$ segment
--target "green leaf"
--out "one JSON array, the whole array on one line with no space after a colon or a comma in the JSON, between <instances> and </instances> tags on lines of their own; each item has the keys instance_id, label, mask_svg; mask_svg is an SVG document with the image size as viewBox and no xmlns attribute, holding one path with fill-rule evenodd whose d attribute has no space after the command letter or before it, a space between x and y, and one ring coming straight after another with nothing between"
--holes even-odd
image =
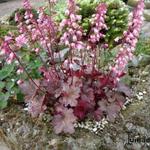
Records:
<instances>
[{"instance_id":1,"label":"green leaf","mask_svg":"<svg viewBox=\"0 0 150 150\"><path fill-rule=\"evenodd\" d=\"M9 82L7 82L6 85L6 89L9 91L14 87L15 83L16 82L11 81Z\"/></svg>"},{"instance_id":2,"label":"green leaf","mask_svg":"<svg viewBox=\"0 0 150 150\"><path fill-rule=\"evenodd\" d=\"M23 102L24 100L24 93L23 95L20 91L18 94L17 92L17 101L19 102Z\"/></svg>"},{"instance_id":3,"label":"green leaf","mask_svg":"<svg viewBox=\"0 0 150 150\"><path fill-rule=\"evenodd\" d=\"M14 69L14 65L12 64L10 65L5 65L2 69L1 71L0 69L0 80L2 80L8 77L9 75L10 77L10 75Z\"/></svg>"},{"instance_id":4,"label":"green leaf","mask_svg":"<svg viewBox=\"0 0 150 150\"><path fill-rule=\"evenodd\" d=\"M0 90L4 88L5 86L5 82L0 81Z\"/></svg>"},{"instance_id":5,"label":"green leaf","mask_svg":"<svg viewBox=\"0 0 150 150\"><path fill-rule=\"evenodd\" d=\"M4 93L0 93L0 109L3 109L7 107L9 96L10 96L9 93L5 93L4 95Z\"/></svg>"},{"instance_id":6,"label":"green leaf","mask_svg":"<svg viewBox=\"0 0 150 150\"><path fill-rule=\"evenodd\" d=\"M0 109L3 109L7 107L8 103L7 101L1 101L0 99Z\"/></svg>"}]
</instances>

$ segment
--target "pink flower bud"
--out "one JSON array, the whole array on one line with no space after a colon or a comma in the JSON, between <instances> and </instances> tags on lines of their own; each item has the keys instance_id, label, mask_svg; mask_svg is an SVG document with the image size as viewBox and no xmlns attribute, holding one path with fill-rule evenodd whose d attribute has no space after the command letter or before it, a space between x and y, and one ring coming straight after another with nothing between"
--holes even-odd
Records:
<instances>
[{"instance_id":1,"label":"pink flower bud","mask_svg":"<svg viewBox=\"0 0 150 150\"><path fill-rule=\"evenodd\" d=\"M75 35L73 35L73 41L76 42L77 40L77 36Z\"/></svg>"},{"instance_id":2,"label":"pink flower bud","mask_svg":"<svg viewBox=\"0 0 150 150\"><path fill-rule=\"evenodd\" d=\"M34 50L37 54L41 51L40 50L39 48L35 48Z\"/></svg>"},{"instance_id":3,"label":"pink flower bud","mask_svg":"<svg viewBox=\"0 0 150 150\"><path fill-rule=\"evenodd\" d=\"M14 59L15 57L14 53L11 52L9 56L9 59Z\"/></svg>"},{"instance_id":4,"label":"pink flower bud","mask_svg":"<svg viewBox=\"0 0 150 150\"><path fill-rule=\"evenodd\" d=\"M76 21L76 18L74 14L70 14L70 17L72 22Z\"/></svg>"},{"instance_id":5,"label":"pink flower bud","mask_svg":"<svg viewBox=\"0 0 150 150\"><path fill-rule=\"evenodd\" d=\"M24 82L24 81L20 79L20 80L17 81L17 84L20 85Z\"/></svg>"},{"instance_id":6,"label":"pink flower bud","mask_svg":"<svg viewBox=\"0 0 150 150\"><path fill-rule=\"evenodd\" d=\"M69 15L69 11L68 8L65 12L65 15L68 16Z\"/></svg>"},{"instance_id":7,"label":"pink flower bud","mask_svg":"<svg viewBox=\"0 0 150 150\"><path fill-rule=\"evenodd\" d=\"M19 68L17 71L18 76L19 75L22 74L24 70L22 69L24 68Z\"/></svg>"}]
</instances>

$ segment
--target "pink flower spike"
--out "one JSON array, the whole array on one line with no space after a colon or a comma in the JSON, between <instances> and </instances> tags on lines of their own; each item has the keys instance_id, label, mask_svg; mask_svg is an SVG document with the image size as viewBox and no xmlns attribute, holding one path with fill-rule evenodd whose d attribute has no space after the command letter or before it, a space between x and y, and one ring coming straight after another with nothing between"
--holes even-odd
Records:
<instances>
[{"instance_id":1,"label":"pink flower spike","mask_svg":"<svg viewBox=\"0 0 150 150\"><path fill-rule=\"evenodd\" d=\"M31 6L29 0L24 0L23 3L24 8L28 10L29 9L31 9Z\"/></svg>"},{"instance_id":2,"label":"pink flower spike","mask_svg":"<svg viewBox=\"0 0 150 150\"><path fill-rule=\"evenodd\" d=\"M118 77L125 72L125 69L128 63L133 57L133 52L136 46L138 40L137 40L139 35L140 29L142 25L143 18L144 4L144 0L139 0L137 7L133 10L133 12L131 16L133 18L129 18L132 20L129 23L129 25L128 30L124 32L124 35L122 45L116 58L114 67L112 67L111 71L112 77L113 75L114 80L118 79Z\"/></svg>"},{"instance_id":3,"label":"pink flower spike","mask_svg":"<svg viewBox=\"0 0 150 150\"><path fill-rule=\"evenodd\" d=\"M11 36L5 36L5 41L9 42L10 41L13 39Z\"/></svg>"},{"instance_id":4,"label":"pink flower spike","mask_svg":"<svg viewBox=\"0 0 150 150\"><path fill-rule=\"evenodd\" d=\"M106 30L107 30L107 26L104 21L105 16L107 11L107 7L105 3L100 3L96 10L97 10L96 14L93 16L93 20L92 23L93 27L91 28L90 37L88 41L89 41L94 44L97 42L99 42L100 39L104 37L102 33L101 35L101 30L105 29Z\"/></svg>"}]
</instances>

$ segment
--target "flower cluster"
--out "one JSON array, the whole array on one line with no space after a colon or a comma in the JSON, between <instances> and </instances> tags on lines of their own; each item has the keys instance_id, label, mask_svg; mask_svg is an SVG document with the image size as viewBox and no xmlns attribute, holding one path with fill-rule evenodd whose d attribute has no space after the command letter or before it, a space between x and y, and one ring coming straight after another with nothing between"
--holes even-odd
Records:
<instances>
[{"instance_id":1,"label":"flower cluster","mask_svg":"<svg viewBox=\"0 0 150 150\"><path fill-rule=\"evenodd\" d=\"M78 9L78 7L76 5L74 0L69 0L68 3L68 8L65 13L67 18L62 20L62 22L60 24L60 30L65 29L65 31L62 36L60 40L61 40L61 44L65 44L67 46L72 47L70 48L75 49L80 50L84 48L84 43L80 40L82 40L82 35L83 35L81 26L79 24L82 18L81 16L76 14L76 13Z\"/></svg>"},{"instance_id":2,"label":"flower cluster","mask_svg":"<svg viewBox=\"0 0 150 150\"><path fill-rule=\"evenodd\" d=\"M142 22L141 17L144 6L143 0L140 1L136 9L134 10L132 19L128 31L124 33L124 37L122 43L122 48L119 52L116 59L115 65L111 68L111 72L105 73L96 67L97 51L100 51L102 45L98 44L103 37L107 29L107 26L105 22L105 17L107 10L107 5L104 3L100 3L96 9L92 24L90 30L89 35L84 35L80 24L82 21L82 16L78 15L78 8L74 0L68 0L68 7L66 11L66 18L60 23L53 21L53 18L44 12L44 8L40 8L38 12L38 18L35 18L31 10L30 4L28 0L24 0L24 7L26 11L23 19L19 14L16 14L15 18L18 23L18 35L11 34L5 38L1 46L1 53L6 56L6 62L11 63L15 58L20 65L19 69L17 70L17 74L26 73L29 80L24 82L21 79L17 82L25 95L25 101L27 104L29 113L34 117L36 117L45 111L47 111L53 115L53 119L52 123L57 134L62 132L67 133L74 133L74 125L77 121L89 118L94 119L99 121L105 117L107 120L114 121L123 106L125 102L125 98L124 94L128 96L130 95L130 90L119 82L114 84L114 80L118 81L124 71L128 61L131 59L133 50L135 47ZM39 72L41 75L41 79L35 80L31 77L19 56L19 50L24 47L29 49L42 61L43 66L39 68ZM48 1L54 5L55 1Z\"/></svg>"},{"instance_id":3,"label":"flower cluster","mask_svg":"<svg viewBox=\"0 0 150 150\"><path fill-rule=\"evenodd\" d=\"M7 64L11 64L14 59L15 59L15 55L12 50L10 45L12 42L12 37L10 36L6 36L5 39L6 40L2 43L1 48L1 55L6 55L7 56L6 60Z\"/></svg>"},{"instance_id":4,"label":"flower cluster","mask_svg":"<svg viewBox=\"0 0 150 150\"><path fill-rule=\"evenodd\" d=\"M24 0L23 5L25 9L31 9L32 8L30 4L29 0Z\"/></svg>"},{"instance_id":5,"label":"flower cluster","mask_svg":"<svg viewBox=\"0 0 150 150\"><path fill-rule=\"evenodd\" d=\"M56 0L49 0L50 3L54 3L54 4L58 1Z\"/></svg>"},{"instance_id":6,"label":"flower cluster","mask_svg":"<svg viewBox=\"0 0 150 150\"><path fill-rule=\"evenodd\" d=\"M134 10L130 17L131 17L131 21L129 22L129 26L127 31L124 32L124 34L121 48L120 49L115 61L115 66L111 67L112 76L116 79L114 80L119 80L120 77L124 74L125 68L128 63L128 61L132 59L133 57L133 53L135 49L139 34L142 25L143 17L144 4L144 0L140 0L138 3L137 7Z\"/></svg>"},{"instance_id":7,"label":"flower cluster","mask_svg":"<svg viewBox=\"0 0 150 150\"><path fill-rule=\"evenodd\" d=\"M102 33L102 30L106 30L107 29L107 25L105 23L105 16L107 11L107 7L105 3L101 3L97 8L97 11L92 20L92 26L93 26L90 32L91 32L91 34L89 40L90 42L95 43L99 42L99 41L102 37L103 39L105 35Z\"/></svg>"}]
</instances>

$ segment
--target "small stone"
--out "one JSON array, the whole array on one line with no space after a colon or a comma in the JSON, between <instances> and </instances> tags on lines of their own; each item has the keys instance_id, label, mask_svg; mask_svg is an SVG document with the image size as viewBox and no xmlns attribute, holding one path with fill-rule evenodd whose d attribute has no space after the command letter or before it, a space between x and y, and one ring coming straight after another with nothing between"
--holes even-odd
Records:
<instances>
[{"instance_id":1,"label":"small stone","mask_svg":"<svg viewBox=\"0 0 150 150\"><path fill-rule=\"evenodd\" d=\"M124 149L124 145L123 140L122 142L121 140L117 142L116 148L119 150L126 150Z\"/></svg>"},{"instance_id":2,"label":"small stone","mask_svg":"<svg viewBox=\"0 0 150 150\"><path fill-rule=\"evenodd\" d=\"M130 132L134 127L135 126L131 123L127 123L126 126L126 127Z\"/></svg>"},{"instance_id":3,"label":"small stone","mask_svg":"<svg viewBox=\"0 0 150 150\"><path fill-rule=\"evenodd\" d=\"M83 127L86 129L88 129L88 127L86 126Z\"/></svg>"},{"instance_id":4,"label":"small stone","mask_svg":"<svg viewBox=\"0 0 150 150\"><path fill-rule=\"evenodd\" d=\"M136 129L138 133L142 134L142 135L146 136L148 132L147 129L146 129L143 127L137 127L137 129Z\"/></svg>"},{"instance_id":5,"label":"small stone","mask_svg":"<svg viewBox=\"0 0 150 150\"><path fill-rule=\"evenodd\" d=\"M7 128L7 131L10 132L10 128Z\"/></svg>"},{"instance_id":6,"label":"small stone","mask_svg":"<svg viewBox=\"0 0 150 150\"><path fill-rule=\"evenodd\" d=\"M1 118L0 120L3 121L4 119L5 118Z\"/></svg>"},{"instance_id":7,"label":"small stone","mask_svg":"<svg viewBox=\"0 0 150 150\"><path fill-rule=\"evenodd\" d=\"M123 105L122 110L124 110L128 107L124 106Z\"/></svg>"},{"instance_id":8,"label":"small stone","mask_svg":"<svg viewBox=\"0 0 150 150\"><path fill-rule=\"evenodd\" d=\"M18 122L15 124L18 126L21 124Z\"/></svg>"},{"instance_id":9,"label":"small stone","mask_svg":"<svg viewBox=\"0 0 150 150\"><path fill-rule=\"evenodd\" d=\"M24 108L25 111L29 111L28 110L27 106L26 108Z\"/></svg>"},{"instance_id":10,"label":"small stone","mask_svg":"<svg viewBox=\"0 0 150 150\"><path fill-rule=\"evenodd\" d=\"M93 131L96 132L97 130L97 128L93 128Z\"/></svg>"},{"instance_id":11,"label":"small stone","mask_svg":"<svg viewBox=\"0 0 150 150\"><path fill-rule=\"evenodd\" d=\"M144 97L137 94L136 95L136 96L138 100L142 100L143 98Z\"/></svg>"},{"instance_id":12,"label":"small stone","mask_svg":"<svg viewBox=\"0 0 150 150\"><path fill-rule=\"evenodd\" d=\"M139 96L143 96L143 93L141 92L139 92Z\"/></svg>"},{"instance_id":13,"label":"small stone","mask_svg":"<svg viewBox=\"0 0 150 150\"><path fill-rule=\"evenodd\" d=\"M144 71L143 70L142 75L146 76L150 73L148 71Z\"/></svg>"},{"instance_id":14,"label":"small stone","mask_svg":"<svg viewBox=\"0 0 150 150\"><path fill-rule=\"evenodd\" d=\"M53 146L57 144L58 140L57 139L53 139L47 143L50 143L48 144Z\"/></svg>"},{"instance_id":15,"label":"small stone","mask_svg":"<svg viewBox=\"0 0 150 150\"><path fill-rule=\"evenodd\" d=\"M143 90L143 94L146 94L148 92L144 91Z\"/></svg>"},{"instance_id":16,"label":"small stone","mask_svg":"<svg viewBox=\"0 0 150 150\"><path fill-rule=\"evenodd\" d=\"M112 144L113 142L109 134L107 134L107 136L106 134L104 138L107 144Z\"/></svg>"}]
</instances>

